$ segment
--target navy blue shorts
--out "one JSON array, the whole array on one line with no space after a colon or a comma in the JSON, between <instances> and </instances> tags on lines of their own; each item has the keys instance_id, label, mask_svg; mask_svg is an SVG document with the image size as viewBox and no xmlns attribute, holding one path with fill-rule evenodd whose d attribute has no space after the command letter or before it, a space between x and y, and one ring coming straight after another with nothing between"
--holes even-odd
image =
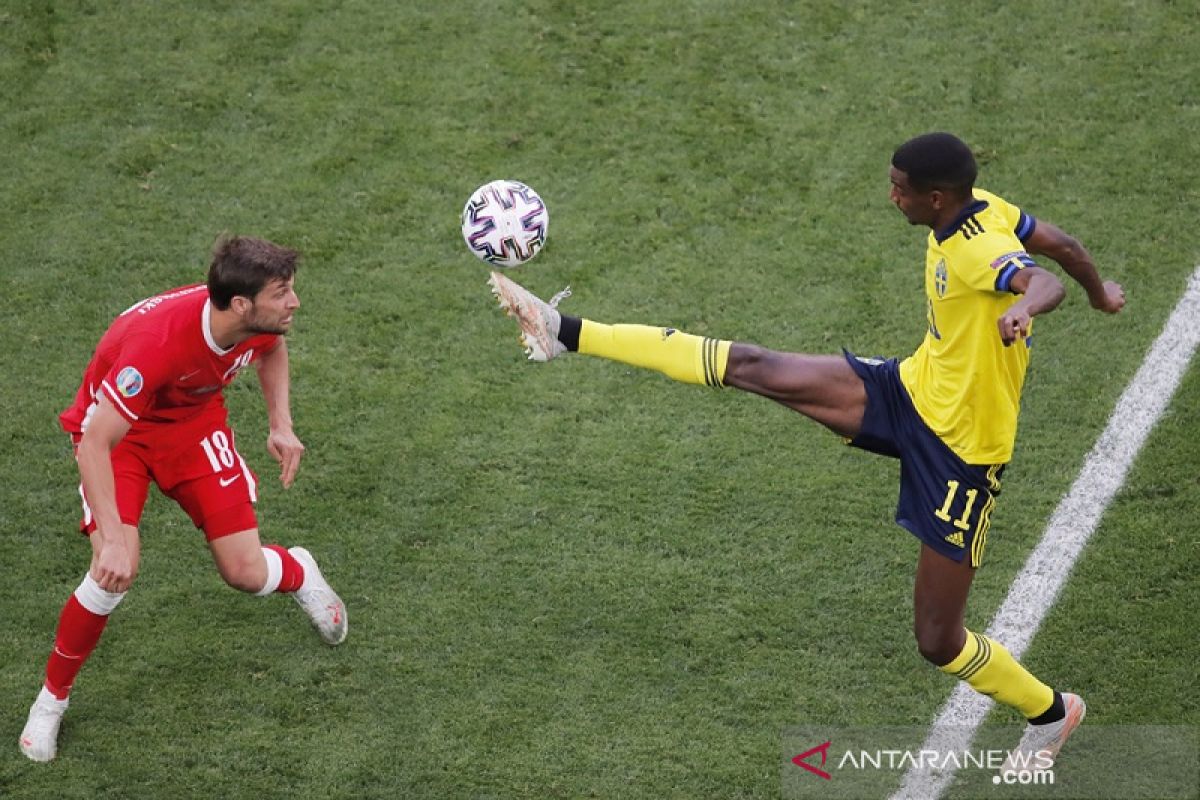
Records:
<instances>
[{"instance_id":1,"label":"navy blue shorts","mask_svg":"<svg viewBox=\"0 0 1200 800\"><path fill-rule=\"evenodd\" d=\"M1004 465L969 465L953 452L922 420L899 376L897 359L860 358L844 350L847 361L865 384L867 402L860 434L849 442L852 446L899 459L901 463L900 489L895 521L927 545L956 561L969 557L972 568L980 565Z\"/></svg>"}]
</instances>

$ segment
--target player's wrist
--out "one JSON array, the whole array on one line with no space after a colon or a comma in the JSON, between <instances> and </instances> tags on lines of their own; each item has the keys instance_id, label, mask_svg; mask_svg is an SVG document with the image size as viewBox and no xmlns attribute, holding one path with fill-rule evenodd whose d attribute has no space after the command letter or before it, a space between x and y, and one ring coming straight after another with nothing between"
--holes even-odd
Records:
<instances>
[{"instance_id":1,"label":"player's wrist","mask_svg":"<svg viewBox=\"0 0 1200 800\"><path fill-rule=\"evenodd\" d=\"M103 552L107 551L111 552L115 548L124 549L124 543L123 538L120 534L120 524L98 525L90 535L99 541L99 550Z\"/></svg>"}]
</instances>

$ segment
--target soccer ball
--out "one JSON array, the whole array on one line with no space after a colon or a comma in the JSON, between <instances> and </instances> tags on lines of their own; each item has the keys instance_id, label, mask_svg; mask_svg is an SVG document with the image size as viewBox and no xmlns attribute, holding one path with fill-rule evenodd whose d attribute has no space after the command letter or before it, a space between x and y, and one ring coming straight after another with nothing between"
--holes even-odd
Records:
<instances>
[{"instance_id":1,"label":"soccer ball","mask_svg":"<svg viewBox=\"0 0 1200 800\"><path fill-rule=\"evenodd\" d=\"M513 267L531 260L545 244L548 227L548 212L542 198L530 187L515 180L495 180L480 187L469 198L462 212L461 228L464 239L471 252L484 261L498 267Z\"/></svg>"}]
</instances>

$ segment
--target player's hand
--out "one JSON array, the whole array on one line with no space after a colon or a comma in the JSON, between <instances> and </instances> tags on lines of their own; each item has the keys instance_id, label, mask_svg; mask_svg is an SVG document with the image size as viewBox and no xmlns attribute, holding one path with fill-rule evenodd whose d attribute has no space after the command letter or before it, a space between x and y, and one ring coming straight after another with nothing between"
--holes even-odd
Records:
<instances>
[{"instance_id":1,"label":"player's hand","mask_svg":"<svg viewBox=\"0 0 1200 800\"><path fill-rule=\"evenodd\" d=\"M998 323L1000 336L1004 345L1008 346L1018 339L1028 336L1031 325L1031 316L1017 304L1008 309L1006 313L999 318Z\"/></svg>"},{"instance_id":2,"label":"player's hand","mask_svg":"<svg viewBox=\"0 0 1200 800\"><path fill-rule=\"evenodd\" d=\"M267 446L268 451L280 465L281 469L280 478L284 488L289 488L294 480L305 448L293 431L289 429L272 429L268 437Z\"/></svg>"},{"instance_id":3,"label":"player's hand","mask_svg":"<svg viewBox=\"0 0 1200 800\"><path fill-rule=\"evenodd\" d=\"M133 580L133 559L122 536L116 536L110 538L101 545L93 560L91 571L93 578L99 586L109 592L120 593L128 590Z\"/></svg>"},{"instance_id":4,"label":"player's hand","mask_svg":"<svg viewBox=\"0 0 1200 800\"><path fill-rule=\"evenodd\" d=\"M1125 295L1123 287L1119 283L1112 281L1104 281L1103 286L1103 296L1099 298L1092 298L1091 303L1094 308L1109 314L1114 314L1120 311L1125 303Z\"/></svg>"}]
</instances>

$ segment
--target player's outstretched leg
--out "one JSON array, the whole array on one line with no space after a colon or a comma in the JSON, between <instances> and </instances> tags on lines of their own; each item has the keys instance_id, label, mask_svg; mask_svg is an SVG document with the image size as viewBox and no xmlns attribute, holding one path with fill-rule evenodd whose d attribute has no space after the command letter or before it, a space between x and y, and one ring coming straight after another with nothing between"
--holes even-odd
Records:
<instances>
[{"instance_id":1,"label":"player's outstretched leg","mask_svg":"<svg viewBox=\"0 0 1200 800\"><path fill-rule=\"evenodd\" d=\"M721 386L732 342L696 336L669 328L627 324L609 325L562 315L556 308L559 301L571 295L568 287L546 303L501 273L493 272L489 281L502 309L517 320L522 330L521 339L530 360L547 361L567 351L575 351L658 371L678 381L700 385Z\"/></svg>"},{"instance_id":2,"label":"player's outstretched leg","mask_svg":"<svg viewBox=\"0 0 1200 800\"><path fill-rule=\"evenodd\" d=\"M292 547L287 550L303 567L304 577L301 586L293 594L296 601L309 617L323 641L331 646L340 644L346 639L348 631L348 619L344 603L324 578L311 554L304 547Z\"/></svg>"}]
</instances>

